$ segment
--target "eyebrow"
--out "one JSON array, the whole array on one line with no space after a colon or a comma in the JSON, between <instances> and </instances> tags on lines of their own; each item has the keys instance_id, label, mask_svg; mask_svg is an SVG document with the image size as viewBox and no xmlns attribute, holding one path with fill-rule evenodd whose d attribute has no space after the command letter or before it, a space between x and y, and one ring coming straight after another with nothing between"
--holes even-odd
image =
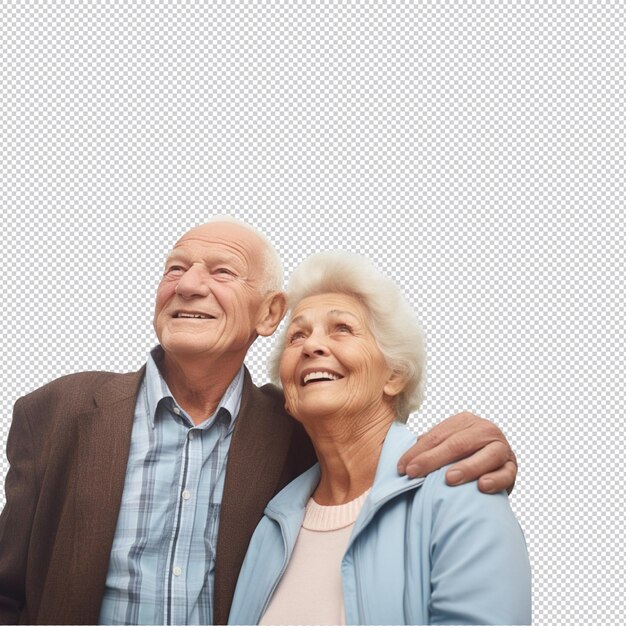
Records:
<instances>
[{"instance_id":1,"label":"eyebrow","mask_svg":"<svg viewBox=\"0 0 626 626\"><path fill-rule=\"evenodd\" d=\"M188 256L184 251L180 251L180 250L175 249L171 251L170 252L166 258L166 263L173 259L174 260L183 258L187 258Z\"/></svg>"},{"instance_id":2,"label":"eyebrow","mask_svg":"<svg viewBox=\"0 0 626 626\"><path fill-rule=\"evenodd\" d=\"M334 309L329 311L327 315L329 317L339 317L343 315L347 315L355 319L357 322L361 320L354 314L349 311L342 310L338 309ZM305 316L299 315L290 321L289 325L296 323L302 323L306 321Z\"/></svg>"}]
</instances>

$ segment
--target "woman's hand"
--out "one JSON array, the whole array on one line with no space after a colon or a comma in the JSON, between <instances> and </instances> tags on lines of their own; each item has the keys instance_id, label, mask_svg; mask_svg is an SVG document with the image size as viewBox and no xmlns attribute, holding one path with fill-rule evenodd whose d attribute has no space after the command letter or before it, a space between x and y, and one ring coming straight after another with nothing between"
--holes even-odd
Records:
<instances>
[{"instance_id":1,"label":"woman's hand","mask_svg":"<svg viewBox=\"0 0 626 626\"><path fill-rule=\"evenodd\" d=\"M515 455L501 430L493 423L468 412L463 412L446 419L420 437L416 444L403 454L398 463L398 472L410 477L423 476L448 464L460 461L446 471L446 482L450 485L458 485L478 479L478 488L485 493L495 493L506 489L509 495L513 489L517 472L517 463Z\"/></svg>"}]
</instances>

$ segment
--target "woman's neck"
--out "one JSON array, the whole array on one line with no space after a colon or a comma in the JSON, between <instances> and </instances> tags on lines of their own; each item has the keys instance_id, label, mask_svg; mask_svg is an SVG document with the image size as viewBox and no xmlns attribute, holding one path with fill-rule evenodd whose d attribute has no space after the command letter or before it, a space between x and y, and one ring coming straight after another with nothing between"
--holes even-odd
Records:
<instances>
[{"instance_id":1,"label":"woman's neck","mask_svg":"<svg viewBox=\"0 0 626 626\"><path fill-rule=\"evenodd\" d=\"M321 479L313 495L317 503L323 505L334 505L343 504L356 498L372 486L385 437L394 417L392 411L384 411L366 418L336 419L331 417L315 422L315 427L305 427L314 445L321 469Z\"/></svg>"}]
</instances>

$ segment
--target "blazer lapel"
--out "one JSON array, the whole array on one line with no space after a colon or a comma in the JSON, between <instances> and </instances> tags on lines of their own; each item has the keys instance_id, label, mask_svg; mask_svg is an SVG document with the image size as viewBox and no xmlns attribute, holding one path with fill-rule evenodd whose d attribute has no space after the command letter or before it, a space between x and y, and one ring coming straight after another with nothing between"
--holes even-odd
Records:
<instances>
[{"instance_id":1,"label":"blazer lapel","mask_svg":"<svg viewBox=\"0 0 626 626\"><path fill-rule=\"evenodd\" d=\"M253 385L249 374L246 369L242 402L229 452L217 545L214 597L214 624L226 624L238 575L251 536L264 511L265 507L276 491L282 476L294 429L294 422L284 411L282 394L274 388L260 390Z\"/></svg>"},{"instance_id":2,"label":"blazer lapel","mask_svg":"<svg viewBox=\"0 0 626 626\"><path fill-rule=\"evenodd\" d=\"M72 445L67 451L68 473L68 492L64 504L49 571L60 575L49 576L42 600L39 614L49 620L59 616L63 623L97 623L107 574L110 555L123 490L138 388L146 367L135 373L113 376L93 395L97 409L79 415L74 433L68 433Z\"/></svg>"}]
</instances>

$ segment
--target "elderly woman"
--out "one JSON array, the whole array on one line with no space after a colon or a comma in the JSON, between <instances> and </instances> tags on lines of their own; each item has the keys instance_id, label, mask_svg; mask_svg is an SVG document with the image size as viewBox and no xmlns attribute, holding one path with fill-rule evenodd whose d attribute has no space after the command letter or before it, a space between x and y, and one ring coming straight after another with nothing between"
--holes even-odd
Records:
<instances>
[{"instance_id":1,"label":"elderly woman","mask_svg":"<svg viewBox=\"0 0 626 626\"><path fill-rule=\"evenodd\" d=\"M396 460L416 439L402 423L421 402L424 358L422 336L412 311L397 287L360 256L335 252L312 255L292 275L288 291L291 317L276 350L271 374L282 382L288 412L304 426L314 445L320 463L289 484L269 503L251 541L237 584L229 622L243 624L318 624L529 623L531 619L529 562L522 532L510 508L506 494L484 495L474 483L454 488L446 486L443 469L422 479L397 475Z\"/></svg>"}]
</instances>

